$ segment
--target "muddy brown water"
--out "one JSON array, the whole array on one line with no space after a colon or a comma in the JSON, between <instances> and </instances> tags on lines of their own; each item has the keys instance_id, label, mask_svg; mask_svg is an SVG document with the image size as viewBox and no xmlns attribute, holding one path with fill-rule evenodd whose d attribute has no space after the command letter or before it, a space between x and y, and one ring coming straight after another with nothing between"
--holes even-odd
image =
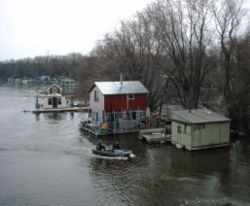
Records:
<instances>
[{"instance_id":1,"label":"muddy brown water","mask_svg":"<svg viewBox=\"0 0 250 206\"><path fill-rule=\"evenodd\" d=\"M171 145L152 146L143 144L137 139L137 135L125 135L102 138L104 143L109 144L115 141L119 141L121 145L134 151L135 157L129 160L121 158L116 159L99 157L92 154L91 149L95 146L96 138L79 130L79 123L82 117L82 113L64 113L35 115L29 112L24 113L23 110L34 108L36 88L32 87L8 86L1 85L0 91L0 206L15 206L48 206L60 205L71 206L85 205L118 206L137 205L141 206L162 205L250 205L250 140L239 141L231 144L230 148L216 149L194 152L179 150Z\"/></svg>"}]
</instances>

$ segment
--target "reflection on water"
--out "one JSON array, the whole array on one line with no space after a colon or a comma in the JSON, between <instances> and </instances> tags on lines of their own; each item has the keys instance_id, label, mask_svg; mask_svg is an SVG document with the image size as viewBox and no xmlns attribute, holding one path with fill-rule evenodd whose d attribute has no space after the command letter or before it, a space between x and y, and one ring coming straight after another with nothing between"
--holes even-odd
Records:
<instances>
[{"instance_id":1,"label":"reflection on water","mask_svg":"<svg viewBox=\"0 0 250 206\"><path fill-rule=\"evenodd\" d=\"M97 138L87 133L80 131L78 127L83 114L79 113L61 113L36 115L31 113L23 113L22 110L33 108L36 92L36 88L20 88L1 86L0 91L0 117L0 205L81 205L106 205L110 206L125 205L144 205L148 206L155 205L249 205L250 199L250 144L249 140L233 143L230 148L219 149L191 152L179 150L170 145L153 146L143 144L138 140L136 135L122 135L107 137L102 137L102 141L108 145L118 140L122 146L133 151L136 157L131 159L115 158L103 158L92 154L91 150L95 145Z\"/></svg>"},{"instance_id":2,"label":"reflection on water","mask_svg":"<svg viewBox=\"0 0 250 206\"><path fill-rule=\"evenodd\" d=\"M53 123L59 123L64 120L66 120L67 114L68 113L61 113L63 112L59 113L60 112L56 113L47 113L41 114L39 115L43 115L46 120L52 120Z\"/></svg>"},{"instance_id":3,"label":"reflection on water","mask_svg":"<svg viewBox=\"0 0 250 206\"><path fill-rule=\"evenodd\" d=\"M195 173L200 174L207 174L220 173L227 174L229 171L230 158L229 149L227 148L219 148L221 149L217 149L200 151L191 152L179 150L172 150L171 155L171 167L177 171L182 171Z\"/></svg>"}]
</instances>

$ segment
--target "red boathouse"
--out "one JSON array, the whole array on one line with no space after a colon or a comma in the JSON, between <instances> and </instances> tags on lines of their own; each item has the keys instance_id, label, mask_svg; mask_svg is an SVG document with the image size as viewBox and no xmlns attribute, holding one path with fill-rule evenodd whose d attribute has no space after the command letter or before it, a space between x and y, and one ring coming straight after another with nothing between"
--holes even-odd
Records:
<instances>
[{"instance_id":1,"label":"red boathouse","mask_svg":"<svg viewBox=\"0 0 250 206\"><path fill-rule=\"evenodd\" d=\"M145 117L147 105L147 97L148 91L143 84L139 81L116 81L114 82L108 81L104 82L95 82L89 91L90 95L90 105L92 112L92 123L99 127L104 122L108 122L113 124L113 128L120 128L127 129L128 125L136 126L140 124L140 120Z\"/></svg>"}]
</instances>

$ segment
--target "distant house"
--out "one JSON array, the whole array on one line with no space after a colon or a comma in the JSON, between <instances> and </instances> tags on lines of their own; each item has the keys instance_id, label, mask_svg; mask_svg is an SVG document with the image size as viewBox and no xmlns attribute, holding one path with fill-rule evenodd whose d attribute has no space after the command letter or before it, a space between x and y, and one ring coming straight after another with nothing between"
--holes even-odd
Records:
<instances>
[{"instance_id":1,"label":"distant house","mask_svg":"<svg viewBox=\"0 0 250 206\"><path fill-rule=\"evenodd\" d=\"M51 80L51 77L47 75L44 75L40 77L40 81L46 81L44 82L49 81Z\"/></svg>"},{"instance_id":2,"label":"distant house","mask_svg":"<svg viewBox=\"0 0 250 206\"><path fill-rule=\"evenodd\" d=\"M58 108L63 108L68 107L67 101L66 101L65 97L62 96L62 88L59 86L55 84L53 84L47 89L47 93L49 93L46 95L40 105L39 103L37 103L41 106L38 106L45 109Z\"/></svg>"},{"instance_id":3,"label":"distant house","mask_svg":"<svg viewBox=\"0 0 250 206\"><path fill-rule=\"evenodd\" d=\"M15 79L13 77L9 77L7 81L9 82L7 83L11 83L15 82Z\"/></svg>"},{"instance_id":4,"label":"distant house","mask_svg":"<svg viewBox=\"0 0 250 206\"><path fill-rule=\"evenodd\" d=\"M67 78L63 78L61 81L61 85L66 86L78 86L79 85L78 82L73 79Z\"/></svg>"},{"instance_id":5,"label":"distant house","mask_svg":"<svg viewBox=\"0 0 250 206\"><path fill-rule=\"evenodd\" d=\"M209 110L205 109L196 109L194 110L188 110L176 111L172 112L172 121L171 125L172 135L172 143L178 146L182 146L189 150L195 150L216 147L229 146L230 119Z\"/></svg>"},{"instance_id":6,"label":"distant house","mask_svg":"<svg viewBox=\"0 0 250 206\"><path fill-rule=\"evenodd\" d=\"M146 114L147 102L147 97L148 91L143 84L139 81L116 81L114 82L110 81L105 82L95 82L89 91L90 97L90 105L92 112L92 123L99 125L104 122L112 122L115 129L117 127L126 129L125 124L132 124L124 121L126 120L135 120L131 123L135 126L139 123L140 118Z\"/></svg>"}]
</instances>

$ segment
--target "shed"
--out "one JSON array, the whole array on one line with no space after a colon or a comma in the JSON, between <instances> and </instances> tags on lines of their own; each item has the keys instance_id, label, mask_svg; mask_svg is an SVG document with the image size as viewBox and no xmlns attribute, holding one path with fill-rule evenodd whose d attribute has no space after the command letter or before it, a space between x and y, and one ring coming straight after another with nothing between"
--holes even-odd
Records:
<instances>
[{"instance_id":1,"label":"shed","mask_svg":"<svg viewBox=\"0 0 250 206\"><path fill-rule=\"evenodd\" d=\"M172 143L179 147L179 146L184 147L189 150L196 150L217 147L229 146L230 119L212 111L207 109L196 109L194 110L189 110L173 111L172 114L171 126L172 132Z\"/></svg>"}]
</instances>

